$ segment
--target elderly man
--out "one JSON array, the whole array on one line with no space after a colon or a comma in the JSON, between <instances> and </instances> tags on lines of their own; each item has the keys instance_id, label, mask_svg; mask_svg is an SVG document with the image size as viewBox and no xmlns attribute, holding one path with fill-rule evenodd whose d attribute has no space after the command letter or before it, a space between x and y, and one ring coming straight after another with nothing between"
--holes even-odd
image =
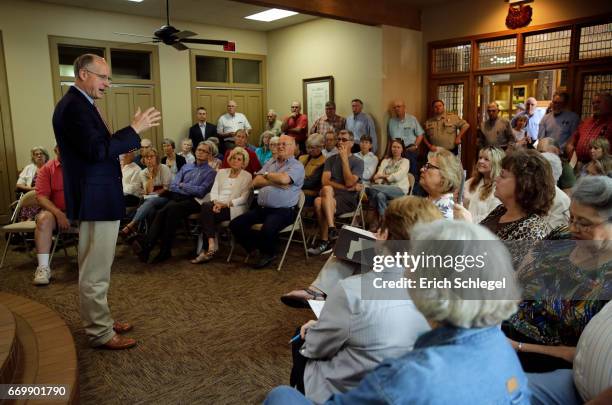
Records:
<instances>
[{"instance_id":1,"label":"elderly man","mask_svg":"<svg viewBox=\"0 0 612 405\"><path fill-rule=\"evenodd\" d=\"M258 248L260 255L259 261L252 267L258 269L269 266L276 258L279 232L294 221L297 213L295 208L299 201L301 190L304 180L304 166L294 158L295 139L287 135L281 135L278 147L278 154L276 159L270 159L256 175L253 181L253 187L259 190L257 202L251 210L244 214L233 219L230 224L230 228L237 242L241 245L250 253ZM252 230L253 224L262 224L261 231Z\"/></svg>"},{"instance_id":2,"label":"elderly man","mask_svg":"<svg viewBox=\"0 0 612 405\"><path fill-rule=\"evenodd\" d=\"M238 130L234 136L235 140L235 146L241 147L245 149L249 155L249 161L248 165L244 169L252 175L261 169L261 165L257 156L256 152L247 146L247 133L243 130ZM222 168L230 168L229 158L230 150L225 152L224 159L223 158Z\"/></svg>"},{"instance_id":3,"label":"elderly man","mask_svg":"<svg viewBox=\"0 0 612 405\"><path fill-rule=\"evenodd\" d=\"M317 133L324 134L331 130L337 133L341 130L345 128L346 123L346 119L336 114L336 106L333 101L329 101L325 103L325 115L324 115L317 119L311 128L309 134Z\"/></svg>"},{"instance_id":4,"label":"elderly man","mask_svg":"<svg viewBox=\"0 0 612 405\"><path fill-rule=\"evenodd\" d=\"M59 148L56 146L54 150L56 154L56 159L51 159L41 167L37 175L37 179L35 187L36 191L36 196L38 203L42 209L36 217L35 242L36 247L38 264L33 281L33 285L48 285L51 278L51 270L49 266L49 261L53 232L56 228L63 231L70 227L70 223L65 213L66 208L65 203L63 181L63 175Z\"/></svg>"},{"instance_id":5,"label":"elderly man","mask_svg":"<svg viewBox=\"0 0 612 405\"><path fill-rule=\"evenodd\" d=\"M338 153L337 144L337 137L335 131L329 131L324 134L324 147L322 153L325 158L328 158Z\"/></svg>"},{"instance_id":6,"label":"elderly man","mask_svg":"<svg viewBox=\"0 0 612 405\"><path fill-rule=\"evenodd\" d=\"M352 132L355 137L354 144L352 152L355 153L359 152L360 148L359 148L361 136L367 135L371 138L372 150L375 154L377 150L377 135L374 123L370 115L366 113L362 112L363 108L363 102L357 98L351 101L352 114L346 120L346 129Z\"/></svg>"},{"instance_id":7,"label":"elderly man","mask_svg":"<svg viewBox=\"0 0 612 405\"><path fill-rule=\"evenodd\" d=\"M274 136L280 136L281 132L282 123L281 121L277 119L277 114L274 109L270 109L267 114L266 121L266 125L264 131L270 131L274 133Z\"/></svg>"},{"instance_id":8,"label":"elderly man","mask_svg":"<svg viewBox=\"0 0 612 405\"><path fill-rule=\"evenodd\" d=\"M226 150L230 149L234 147L234 136L237 130L243 129L248 134L251 129L251 126L246 116L242 113L236 112L237 104L234 100L230 100L227 105L227 113L226 113L219 117L217 125L217 133Z\"/></svg>"},{"instance_id":9,"label":"elderly man","mask_svg":"<svg viewBox=\"0 0 612 405\"><path fill-rule=\"evenodd\" d=\"M568 109L569 101L569 94L565 92L561 92L554 95L552 101L552 108L551 112L545 115L540 122L538 134L539 139L550 137L554 138L563 150L571 135L575 132L580 120L578 115Z\"/></svg>"},{"instance_id":10,"label":"elderly man","mask_svg":"<svg viewBox=\"0 0 612 405\"><path fill-rule=\"evenodd\" d=\"M432 102L433 116L425 122L425 131L426 135L423 140L430 151L435 151L439 148L447 149L455 154L458 154L458 145L460 145L463 137L469 128L469 124L455 114L445 112L445 105L443 101L438 99Z\"/></svg>"},{"instance_id":11,"label":"elderly man","mask_svg":"<svg viewBox=\"0 0 612 405\"><path fill-rule=\"evenodd\" d=\"M582 121L577 130L568 141L566 145L566 150L568 158L572 156L573 152L575 151L580 162L586 163L591 160L590 149L591 142L598 137L605 137L612 146L612 97L610 93L600 93L595 95L592 101L592 106L593 116Z\"/></svg>"},{"instance_id":12,"label":"elderly man","mask_svg":"<svg viewBox=\"0 0 612 405\"><path fill-rule=\"evenodd\" d=\"M202 142L196 147L195 162L185 164L175 176L170 186L169 192L166 196L170 201L160 210L156 214L150 229L146 236L143 240L136 240L133 244L134 251L142 262L147 263L152 249L159 239L161 243L161 247L158 255L153 259L153 263L160 263L171 257L171 250L177 228L183 220L192 214L199 212L204 198L211 190L217 172L208 165L208 159L211 152L210 146L206 142Z\"/></svg>"},{"instance_id":13,"label":"elderly man","mask_svg":"<svg viewBox=\"0 0 612 405\"><path fill-rule=\"evenodd\" d=\"M403 156L410 160L410 172L414 175L417 180L416 184L418 184L418 179L420 174L417 162L418 154L418 149L423 139L424 131L415 116L406 113L405 104L403 100L395 100L392 105L392 113L387 125L389 138L388 145L389 149L393 139L402 139L406 148Z\"/></svg>"},{"instance_id":14,"label":"elderly man","mask_svg":"<svg viewBox=\"0 0 612 405\"><path fill-rule=\"evenodd\" d=\"M334 216L349 212L354 211L358 204L359 193L356 187L363 175L364 167L364 161L351 154L351 150L354 143L354 136L349 130L343 130L339 132L337 143L338 153L326 159L322 177L322 186L319 197L315 199L314 205L320 232L320 240L318 245L308 250L309 254L316 255L330 253L332 249L331 240L337 238L338 233L335 227Z\"/></svg>"},{"instance_id":15,"label":"elderly man","mask_svg":"<svg viewBox=\"0 0 612 405\"><path fill-rule=\"evenodd\" d=\"M197 121L189 130L189 137L192 141L192 145L197 145L201 142L210 138L211 137L217 137L217 129L216 125L207 122L207 110L203 107L199 107L196 111L196 117Z\"/></svg>"},{"instance_id":16,"label":"elderly man","mask_svg":"<svg viewBox=\"0 0 612 405\"><path fill-rule=\"evenodd\" d=\"M134 164L135 163L142 169L146 168L145 167L144 162L142 162L142 155L145 151L149 150L153 147L152 142L151 140L146 138L142 138L140 142L140 151L138 155L134 160Z\"/></svg>"},{"instance_id":17,"label":"elderly man","mask_svg":"<svg viewBox=\"0 0 612 405\"><path fill-rule=\"evenodd\" d=\"M525 130L529 137L530 142L534 142L538 139L539 127L540 122L544 116L545 110L537 108L537 101L534 97L530 97L526 100L525 107L525 111L521 113L514 116L511 122L513 126L515 121L519 116L527 116L527 124Z\"/></svg>"},{"instance_id":18,"label":"elderly man","mask_svg":"<svg viewBox=\"0 0 612 405\"><path fill-rule=\"evenodd\" d=\"M301 104L297 101L293 101L291 105L291 112L283 121L281 129L283 133L290 135L296 140L296 145L300 146L300 151L305 151L305 141L307 137L308 125L308 118L306 114L301 114Z\"/></svg>"},{"instance_id":19,"label":"elderly man","mask_svg":"<svg viewBox=\"0 0 612 405\"><path fill-rule=\"evenodd\" d=\"M510 144L514 143L514 137L510 123L506 118L499 117L499 108L496 102L492 102L487 105L487 113L488 119L481 123L478 132L478 140L479 148L487 146L494 146L505 150Z\"/></svg>"}]
</instances>

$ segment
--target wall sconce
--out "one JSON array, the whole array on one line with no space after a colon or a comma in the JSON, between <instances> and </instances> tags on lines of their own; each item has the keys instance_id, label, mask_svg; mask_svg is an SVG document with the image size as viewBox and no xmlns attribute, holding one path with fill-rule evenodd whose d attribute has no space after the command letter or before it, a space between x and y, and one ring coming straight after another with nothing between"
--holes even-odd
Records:
<instances>
[{"instance_id":1,"label":"wall sconce","mask_svg":"<svg viewBox=\"0 0 612 405\"><path fill-rule=\"evenodd\" d=\"M531 21L533 11L531 6L525 4L535 1L533 0L503 0L509 4L508 14L506 18L506 26L511 29L515 29L527 26Z\"/></svg>"}]
</instances>

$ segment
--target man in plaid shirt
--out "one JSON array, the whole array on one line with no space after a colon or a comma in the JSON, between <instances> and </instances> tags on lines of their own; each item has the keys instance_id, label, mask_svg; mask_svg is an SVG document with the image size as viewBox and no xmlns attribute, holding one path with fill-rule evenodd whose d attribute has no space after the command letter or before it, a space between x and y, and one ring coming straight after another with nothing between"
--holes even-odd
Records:
<instances>
[{"instance_id":1,"label":"man in plaid shirt","mask_svg":"<svg viewBox=\"0 0 612 405\"><path fill-rule=\"evenodd\" d=\"M591 160L590 149L590 145L593 140L599 137L605 137L612 145L612 117L611 113L612 101L612 95L609 93L599 93L594 96L592 102L593 116L582 121L582 122L567 143L566 148L566 153L569 158L576 152L578 160L583 163L587 163Z\"/></svg>"}]
</instances>

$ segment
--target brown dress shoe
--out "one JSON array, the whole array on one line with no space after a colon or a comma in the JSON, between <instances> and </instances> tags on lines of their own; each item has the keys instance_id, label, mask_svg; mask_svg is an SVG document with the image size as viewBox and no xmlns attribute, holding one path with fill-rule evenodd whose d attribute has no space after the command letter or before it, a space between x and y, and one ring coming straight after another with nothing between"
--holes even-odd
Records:
<instances>
[{"instance_id":1,"label":"brown dress shoe","mask_svg":"<svg viewBox=\"0 0 612 405\"><path fill-rule=\"evenodd\" d=\"M119 350L128 349L136 345L136 340L116 334L115 334L111 340L100 346L100 348L112 350Z\"/></svg>"},{"instance_id":2,"label":"brown dress shoe","mask_svg":"<svg viewBox=\"0 0 612 405\"><path fill-rule=\"evenodd\" d=\"M127 322L125 322L115 321L113 324L113 328L116 333L121 334L127 333L133 329L133 325Z\"/></svg>"}]
</instances>

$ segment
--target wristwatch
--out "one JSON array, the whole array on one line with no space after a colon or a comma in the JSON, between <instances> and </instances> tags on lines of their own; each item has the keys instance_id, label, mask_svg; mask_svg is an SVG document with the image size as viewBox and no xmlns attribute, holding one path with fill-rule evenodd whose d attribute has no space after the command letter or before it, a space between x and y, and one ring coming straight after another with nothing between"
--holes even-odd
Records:
<instances>
[{"instance_id":1,"label":"wristwatch","mask_svg":"<svg viewBox=\"0 0 612 405\"><path fill-rule=\"evenodd\" d=\"M267 171L263 173L263 176L266 180L268 177L269 172Z\"/></svg>"}]
</instances>

